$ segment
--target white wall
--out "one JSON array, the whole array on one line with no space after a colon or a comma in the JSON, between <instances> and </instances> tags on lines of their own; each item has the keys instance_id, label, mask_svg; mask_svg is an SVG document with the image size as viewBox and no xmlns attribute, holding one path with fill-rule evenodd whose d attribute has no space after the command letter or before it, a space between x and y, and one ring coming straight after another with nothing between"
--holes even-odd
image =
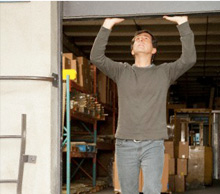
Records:
<instances>
[{"instance_id":1,"label":"white wall","mask_svg":"<svg viewBox=\"0 0 220 194\"><path fill-rule=\"evenodd\" d=\"M59 169L57 140L59 135L58 130L58 89L53 87L51 82L35 81L7 81L0 80L0 135L19 135L21 132L21 114L27 114L27 131L26 154L38 156L36 164L25 163L22 189L22 194L46 194L59 193ZM18 3L0 3L0 76L5 76L9 75L16 76L50 76L54 73L57 73L57 33L58 29L57 24L57 2L20 2ZM20 140L7 139L0 139L0 180L5 179L17 179L20 147ZM16 194L16 184L0 184L0 193L5 194Z\"/></svg>"}]
</instances>

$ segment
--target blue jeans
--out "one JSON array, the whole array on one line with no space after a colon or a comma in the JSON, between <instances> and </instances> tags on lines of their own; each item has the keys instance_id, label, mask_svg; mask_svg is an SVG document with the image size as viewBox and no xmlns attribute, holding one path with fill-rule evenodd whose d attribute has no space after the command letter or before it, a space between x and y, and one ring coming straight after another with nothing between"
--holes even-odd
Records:
<instances>
[{"instance_id":1,"label":"blue jeans","mask_svg":"<svg viewBox=\"0 0 220 194\"><path fill-rule=\"evenodd\" d=\"M142 168L143 174L144 184L142 193L147 194L160 194L162 186L161 181L163 169L164 159L164 140L149 140L137 142L133 140L116 139L116 157L118 172L120 186L121 190L121 194L139 194L139 177L140 167Z\"/></svg>"}]
</instances>

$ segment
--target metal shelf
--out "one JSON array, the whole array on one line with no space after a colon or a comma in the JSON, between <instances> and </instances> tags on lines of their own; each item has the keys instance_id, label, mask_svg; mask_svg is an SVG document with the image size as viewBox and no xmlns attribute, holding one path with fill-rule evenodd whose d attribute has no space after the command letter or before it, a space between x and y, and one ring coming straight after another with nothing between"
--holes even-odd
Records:
<instances>
[{"instance_id":1,"label":"metal shelf","mask_svg":"<svg viewBox=\"0 0 220 194\"><path fill-rule=\"evenodd\" d=\"M66 151L67 163L67 194L70 194L70 187L71 173L72 177L76 174L77 170L81 169L92 181L93 187L97 186L96 185L96 172L97 154L97 150L114 150L114 144L103 142L97 142L97 122L100 121L104 121L107 119L103 118L95 118L83 113L77 112L70 109L70 93L73 89L83 93L96 95L96 68L94 65L94 91L90 92L76 83L77 82L71 81L69 80L69 76L67 76L67 79L62 82L66 83L66 123L67 127L65 128L64 126L64 132L65 130L64 136L67 136L65 137L63 143L63 147L66 143ZM96 144L96 151L94 152L77 152L76 150L72 150L71 147L71 119L82 121L81 123L91 136L91 141ZM115 120L116 110L115 106L116 104L116 92L114 92L113 95L113 106L101 103L104 107L107 110L112 112L113 114L113 127L112 131L114 135L115 133L115 124L116 118ZM83 162L86 158L88 158L92 159L93 167L93 173L91 177L81 166ZM72 175L71 171L71 162L74 162L77 166L77 167ZM93 131L91 132L84 123L89 123L93 125ZM71 158L81 158L81 162L79 163L78 163L74 160L71 161ZM116 91L116 86L114 83L113 88L114 86L114 91Z\"/></svg>"}]
</instances>

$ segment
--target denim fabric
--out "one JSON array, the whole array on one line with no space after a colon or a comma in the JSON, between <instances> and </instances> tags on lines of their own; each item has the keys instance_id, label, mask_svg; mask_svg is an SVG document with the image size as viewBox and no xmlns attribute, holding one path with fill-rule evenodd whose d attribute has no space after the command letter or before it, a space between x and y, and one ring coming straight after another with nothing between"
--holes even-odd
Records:
<instances>
[{"instance_id":1,"label":"denim fabric","mask_svg":"<svg viewBox=\"0 0 220 194\"><path fill-rule=\"evenodd\" d=\"M142 168L144 181L143 192L145 194L160 194L162 186L161 181L163 169L164 157L164 140L149 140L138 142L131 140L120 139L116 139L116 159L118 171L119 181L121 189L121 194L139 194L139 176L140 168Z\"/></svg>"}]
</instances>

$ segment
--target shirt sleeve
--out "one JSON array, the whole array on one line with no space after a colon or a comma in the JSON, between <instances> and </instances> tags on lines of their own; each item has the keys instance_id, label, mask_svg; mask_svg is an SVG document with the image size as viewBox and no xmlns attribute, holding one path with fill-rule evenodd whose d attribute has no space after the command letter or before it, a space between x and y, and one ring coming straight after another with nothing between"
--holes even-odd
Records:
<instances>
[{"instance_id":1,"label":"shirt sleeve","mask_svg":"<svg viewBox=\"0 0 220 194\"><path fill-rule=\"evenodd\" d=\"M105 56L105 52L111 30L108 29L102 26L94 42L90 55L90 60L92 64L93 64L101 71L110 78L117 83L121 74L126 65L125 64L120 62L116 62Z\"/></svg>"},{"instance_id":2,"label":"shirt sleeve","mask_svg":"<svg viewBox=\"0 0 220 194\"><path fill-rule=\"evenodd\" d=\"M180 57L180 58L173 62L169 63L167 63L166 67L168 71L168 76L171 84L183 74L188 70L193 67L193 66L196 62L196 51L194 41L194 35L190 27L188 22L186 22L182 24L177 26L178 29L180 34L180 38L182 45L182 53Z\"/></svg>"}]
</instances>

